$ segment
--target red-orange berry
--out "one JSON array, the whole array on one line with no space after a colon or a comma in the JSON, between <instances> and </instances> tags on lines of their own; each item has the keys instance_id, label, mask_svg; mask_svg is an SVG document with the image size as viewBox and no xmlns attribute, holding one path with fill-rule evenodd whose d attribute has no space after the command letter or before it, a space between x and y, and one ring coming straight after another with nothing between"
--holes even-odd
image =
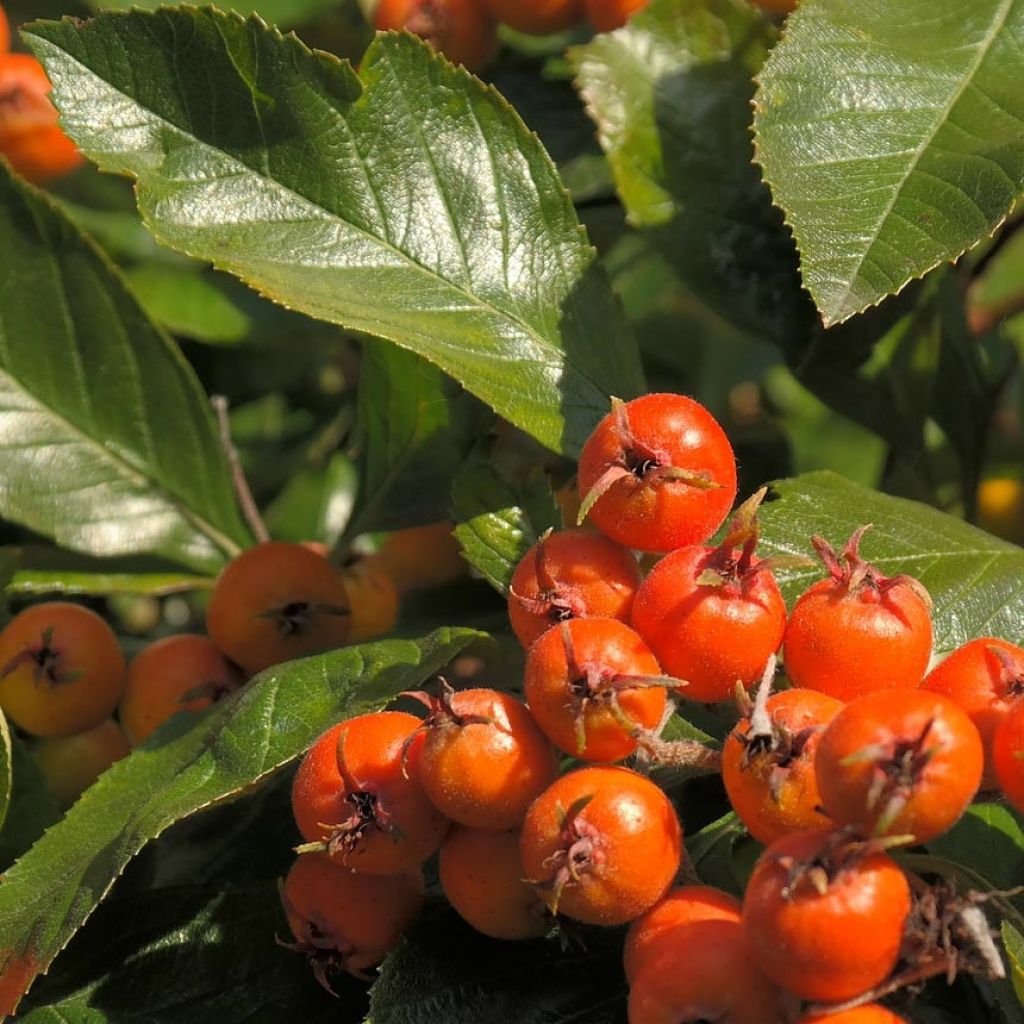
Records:
<instances>
[{"instance_id":1,"label":"red-orange berry","mask_svg":"<svg viewBox=\"0 0 1024 1024\"><path fill-rule=\"evenodd\" d=\"M1009 711L996 731L993 743L993 764L998 784L1008 801L1020 812L1024 814L1024 700L1018 700Z\"/></svg>"},{"instance_id":2,"label":"red-orange berry","mask_svg":"<svg viewBox=\"0 0 1024 1024\"><path fill-rule=\"evenodd\" d=\"M541 729L558 749L584 760L612 762L630 756L636 748L635 728L653 729L662 722L667 700L661 678L658 662L638 634L617 619L572 619L552 628L534 643L527 656L523 688L529 708Z\"/></svg>"},{"instance_id":3,"label":"red-orange berry","mask_svg":"<svg viewBox=\"0 0 1024 1024\"><path fill-rule=\"evenodd\" d=\"M553 748L525 706L507 693L481 688L455 692L445 687L440 698L417 694L427 705L431 713L421 729L426 733L420 752L418 776L429 798L447 818L475 829L518 829L531 803L556 777L558 764Z\"/></svg>"},{"instance_id":4,"label":"red-orange berry","mask_svg":"<svg viewBox=\"0 0 1024 1024\"><path fill-rule=\"evenodd\" d=\"M732 698L737 682L749 687L760 678L768 660L779 649L785 629L786 606L768 563L753 556L758 532L753 518L759 494L746 514L737 516L732 529L719 547L691 546L675 550L660 560L642 584L634 600L631 624L649 645L665 672L686 682L680 695L697 701L718 702Z\"/></svg>"},{"instance_id":5,"label":"red-orange berry","mask_svg":"<svg viewBox=\"0 0 1024 1024\"><path fill-rule=\"evenodd\" d=\"M10 43L11 39L9 22L6 14L2 6L0 6L0 53L8 51L10 47Z\"/></svg>"},{"instance_id":6,"label":"red-orange berry","mask_svg":"<svg viewBox=\"0 0 1024 1024\"><path fill-rule=\"evenodd\" d=\"M908 576L885 577L859 555L859 544L866 527L856 531L839 557L822 538L813 541L829 572L829 578L812 586L795 603L786 626L783 650L786 672L795 685L815 689L846 701L876 690L917 687L921 683L931 655L932 633L929 598L919 583Z\"/></svg>"},{"instance_id":7,"label":"red-orange berry","mask_svg":"<svg viewBox=\"0 0 1024 1024\"><path fill-rule=\"evenodd\" d=\"M292 809L300 832L309 844L318 844L348 869L371 874L397 874L418 866L439 847L449 824L429 800L417 776L424 736L416 734L422 723L414 715L385 711L353 718L326 731L308 751L295 776L292 792Z\"/></svg>"},{"instance_id":8,"label":"red-orange berry","mask_svg":"<svg viewBox=\"0 0 1024 1024\"><path fill-rule=\"evenodd\" d=\"M739 921L741 917L741 904L736 898L721 890L701 885L687 885L673 889L649 910L635 920L627 933L624 949L624 967L627 980L633 982L648 961L660 955L662 950L672 945L672 936L694 922L708 920L726 920Z\"/></svg>"},{"instance_id":9,"label":"red-orange berry","mask_svg":"<svg viewBox=\"0 0 1024 1024\"><path fill-rule=\"evenodd\" d=\"M984 760L982 743L976 729L964 711L946 696L921 690L894 690L868 694L846 705L832 720L820 738L815 759L815 770L824 811L836 822L855 826L867 834L911 835L919 842L926 842L942 834L960 818L979 788Z\"/></svg>"},{"instance_id":10,"label":"red-orange berry","mask_svg":"<svg viewBox=\"0 0 1024 1024\"><path fill-rule=\"evenodd\" d=\"M495 19L520 32L536 35L544 35L570 28L583 19L583 0L486 0L486 5Z\"/></svg>"},{"instance_id":11,"label":"red-orange berry","mask_svg":"<svg viewBox=\"0 0 1024 1024\"><path fill-rule=\"evenodd\" d=\"M585 0L585 6L587 18L598 32L609 32L624 26L630 17L646 7L651 0Z\"/></svg>"},{"instance_id":12,"label":"red-orange berry","mask_svg":"<svg viewBox=\"0 0 1024 1024\"><path fill-rule=\"evenodd\" d=\"M154 641L137 654L129 665L125 689L120 701L119 716L122 727L132 746L137 746L146 740L153 731L176 714L185 711L195 713L208 707L241 684L239 673L224 657L214 643L207 637L195 634L181 634Z\"/></svg>"},{"instance_id":13,"label":"red-orange berry","mask_svg":"<svg viewBox=\"0 0 1024 1024\"><path fill-rule=\"evenodd\" d=\"M68 807L113 764L130 753L130 747L124 734L113 720L108 719L91 729L72 736L42 740L34 746L33 753L49 790L56 798L61 807Z\"/></svg>"},{"instance_id":14,"label":"red-orange berry","mask_svg":"<svg viewBox=\"0 0 1024 1024\"><path fill-rule=\"evenodd\" d=\"M382 561L376 556L361 556L349 564L343 566L340 573L350 607L349 631L347 640L349 644L359 643L387 634L396 626L400 608L400 601L397 589Z\"/></svg>"},{"instance_id":15,"label":"red-orange berry","mask_svg":"<svg viewBox=\"0 0 1024 1024\"><path fill-rule=\"evenodd\" d=\"M19 727L38 737L70 736L91 729L110 717L117 705L124 686L125 665L115 634L102 618L85 607L67 602L49 602L29 607L16 615L0 633L0 708Z\"/></svg>"},{"instance_id":16,"label":"red-orange berry","mask_svg":"<svg viewBox=\"0 0 1024 1024\"><path fill-rule=\"evenodd\" d=\"M722 755L722 777L732 806L752 836L767 845L784 834L828 826L828 820L818 809L821 799L815 774L815 754L823 729L845 705L836 699L812 690L794 689L772 695L766 702L767 729L751 735L752 723L749 714L740 721L725 742Z\"/></svg>"},{"instance_id":17,"label":"red-orange berry","mask_svg":"<svg viewBox=\"0 0 1024 1024\"><path fill-rule=\"evenodd\" d=\"M528 812L520 835L523 869L551 910L589 924L614 925L629 922L651 907L665 894L679 867L683 836L675 811L665 794L652 781L624 768L601 766L579 769L560 778L535 801Z\"/></svg>"},{"instance_id":18,"label":"red-orange berry","mask_svg":"<svg viewBox=\"0 0 1024 1024\"><path fill-rule=\"evenodd\" d=\"M704 543L723 522L735 498L737 486L735 460L730 443L716 419L699 403L682 395L655 393L624 403L615 401L612 412L600 422L580 452L577 483L582 500L581 511L604 533L624 546L650 552L667 552L686 545Z\"/></svg>"},{"instance_id":19,"label":"red-orange berry","mask_svg":"<svg viewBox=\"0 0 1024 1024\"><path fill-rule=\"evenodd\" d=\"M567 530L544 535L522 558L512 575L508 599L508 610L512 628L523 647L528 648L553 625L571 618L604 617L628 621L634 597L641 580L639 566L629 551L600 534L582 530Z\"/></svg>"},{"instance_id":20,"label":"red-orange berry","mask_svg":"<svg viewBox=\"0 0 1024 1024\"><path fill-rule=\"evenodd\" d=\"M453 533L453 523L445 521L395 531L386 537L378 554L378 558L395 584L400 594L451 584L467 576L468 565L461 555L461 548Z\"/></svg>"},{"instance_id":21,"label":"red-orange berry","mask_svg":"<svg viewBox=\"0 0 1024 1024\"><path fill-rule=\"evenodd\" d=\"M964 709L979 731L985 750L986 762L981 788L990 788L996 785L995 769L992 760L992 744L996 730L1014 702L1024 694L1024 648L997 638L984 637L969 641L952 652L926 676L921 689L944 694Z\"/></svg>"},{"instance_id":22,"label":"red-orange berry","mask_svg":"<svg viewBox=\"0 0 1024 1024\"><path fill-rule=\"evenodd\" d=\"M6 157L17 172L30 181L37 183L45 182L68 173L83 164L83 156L59 126L58 114L49 97L51 85L42 65L28 54L0 52L0 154Z\"/></svg>"},{"instance_id":23,"label":"red-orange berry","mask_svg":"<svg viewBox=\"0 0 1024 1024\"><path fill-rule=\"evenodd\" d=\"M470 829L455 826L441 846L439 858L440 880L446 897L459 915L478 931L495 939L522 940L541 936L548 930L549 922L544 906L533 886L526 881L521 858L519 832Z\"/></svg>"},{"instance_id":24,"label":"red-orange berry","mask_svg":"<svg viewBox=\"0 0 1024 1024\"><path fill-rule=\"evenodd\" d=\"M748 948L743 926L739 920L718 918L693 921L670 935L655 956L646 961L631 983L628 1007L628 1024L698 1024L711 1021L727 1024L785 1024L784 996L755 963Z\"/></svg>"},{"instance_id":25,"label":"red-orange berry","mask_svg":"<svg viewBox=\"0 0 1024 1024\"><path fill-rule=\"evenodd\" d=\"M815 830L785 836L769 846L758 860L748 884L743 904L743 925L751 953L763 972L778 985L803 999L838 1003L862 994L882 982L894 968L899 957L904 927L911 908L909 885L901 869L886 853L870 851L840 832Z\"/></svg>"},{"instance_id":26,"label":"red-orange berry","mask_svg":"<svg viewBox=\"0 0 1024 1024\"><path fill-rule=\"evenodd\" d=\"M855 1008L822 1015L802 1016L796 1024L906 1024L905 1018L901 1017L877 1003L871 1003Z\"/></svg>"},{"instance_id":27,"label":"red-orange berry","mask_svg":"<svg viewBox=\"0 0 1024 1024\"><path fill-rule=\"evenodd\" d=\"M207 608L206 621L208 633L223 653L252 674L281 662L337 648L346 642L350 629L350 605L340 573L323 557L299 543L270 541L253 546L235 557L218 576Z\"/></svg>"},{"instance_id":28,"label":"red-orange berry","mask_svg":"<svg viewBox=\"0 0 1024 1024\"><path fill-rule=\"evenodd\" d=\"M443 53L451 62L463 64L469 71L478 71L490 61L496 49L496 28L482 0L380 0L376 9L374 24L378 30L406 30L425 39L436 51Z\"/></svg>"},{"instance_id":29,"label":"red-orange berry","mask_svg":"<svg viewBox=\"0 0 1024 1024\"><path fill-rule=\"evenodd\" d=\"M338 969L363 977L367 969L380 962L417 918L423 905L424 887L422 874L417 868L398 875L372 876L356 874L324 854L302 854L294 863L282 887L282 903L296 943L281 943L307 955L319 980L329 989L329 973Z\"/></svg>"}]
</instances>

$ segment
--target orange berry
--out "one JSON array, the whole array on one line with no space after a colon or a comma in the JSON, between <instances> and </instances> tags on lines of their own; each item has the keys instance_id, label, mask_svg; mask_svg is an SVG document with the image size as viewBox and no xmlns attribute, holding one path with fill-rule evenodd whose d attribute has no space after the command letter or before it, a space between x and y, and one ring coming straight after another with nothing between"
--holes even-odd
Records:
<instances>
[{"instance_id":1,"label":"orange berry","mask_svg":"<svg viewBox=\"0 0 1024 1024\"><path fill-rule=\"evenodd\" d=\"M535 35L544 35L570 28L583 19L583 0L486 0L486 5L495 19L520 32Z\"/></svg>"},{"instance_id":2,"label":"orange berry","mask_svg":"<svg viewBox=\"0 0 1024 1024\"><path fill-rule=\"evenodd\" d=\"M389 574L400 594L442 586L464 578L468 571L468 565L462 557L460 545L454 536L452 522L444 521L396 531L388 535L377 555Z\"/></svg>"},{"instance_id":3,"label":"orange berry","mask_svg":"<svg viewBox=\"0 0 1024 1024\"><path fill-rule=\"evenodd\" d=\"M350 627L349 602L341 575L326 559L298 543L270 541L253 546L235 557L218 576L206 610L207 632L222 652L251 674L281 662L337 648L346 642Z\"/></svg>"},{"instance_id":4,"label":"orange berry","mask_svg":"<svg viewBox=\"0 0 1024 1024\"><path fill-rule=\"evenodd\" d=\"M83 606L65 602L50 602L29 607L12 619L0 635L0 707L15 724L31 734L42 737L70 736L97 726L114 712L124 686L124 660L113 631L101 617Z\"/></svg>"},{"instance_id":5,"label":"orange berry","mask_svg":"<svg viewBox=\"0 0 1024 1024\"><path fill-rule=\"evenodd\" d=\"M585 0L586 15L598 32L610 32L623 26L632 15L645 8L651 0Z\"/></svg>"},{"instance_id":6,"label":"orange berry","mask_svg":"<svg viewBox=\"0 0 1024 1024\"><path fill-rule=\"evenodd\" d=\"M9 22L6 14L2 6L0 6L0 53L7 52L10 47L11 36Z\"/></svg>"},{"instance_id":7,"label":"orange berry","mask_svg":"<svg viewBox=\"0 0 1024 1024\"><path fill-rule=\"evenodd\" d=\"M67 808L114 763L130 753L128 741L116 723L111 718L78 735L43 740L34 746L33 752L48 787L62 807Z\"/></svg>"},{"instance_id":8,"label":"orange berry","mask_svg":"<svg viewBox=\"0 0 1024 1024\"><path fill-rule=\"evenodd\" d=\"M464 65L470 71L479 71L491 60L496 49L496 29L482 0L380 0L375 13L375 27L379 30L406 30L425 39L434 49L444 54L450 61Z\"/></svg>"},{"instance_id":9,"label":"orange berry","mask_svg":"<svg viewBox=\"0 0 1024 1024\"><path fill-rule=\"evenodd\" d=\"M341 576L348 598L351 610L348 643L360 643L389 633L395 626L398 619L400 602L397 590L383 562L376 556L364 556L341 568Z\"/></svg>"}]
</instances>

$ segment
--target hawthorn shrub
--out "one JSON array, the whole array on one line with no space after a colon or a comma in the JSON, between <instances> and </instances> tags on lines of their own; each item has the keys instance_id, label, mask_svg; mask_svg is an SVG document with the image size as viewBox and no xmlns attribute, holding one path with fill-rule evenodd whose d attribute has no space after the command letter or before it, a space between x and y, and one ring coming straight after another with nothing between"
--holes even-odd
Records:
<instances>
[{"instance_id":1,"label":"hawthorn shrub","mask_svg":"<svg viewBox=\"0 0 1024 1024\"><path fill-rule=\"evenodd\" d=\"M888 1021L1024 1023L1024 385L1024 4L1018 0L458 0L286 0L170 6L155 0L10 0L0 11L0 488L0 1019L155 1024L329 1019L354 1024Z\"/></svg>"}]
</instances>

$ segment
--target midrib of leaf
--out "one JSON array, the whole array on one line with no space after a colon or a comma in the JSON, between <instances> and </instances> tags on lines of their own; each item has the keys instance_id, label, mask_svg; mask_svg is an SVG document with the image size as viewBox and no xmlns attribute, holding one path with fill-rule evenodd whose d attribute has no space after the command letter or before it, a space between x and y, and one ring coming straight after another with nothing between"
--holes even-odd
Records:
<instances>
[{"instance_id":1,"label":"midrib of leaf","mask_svg":"<svg viewBox=\"0 0 1024 1024\"><path fill-rule=\"evenodd\" d=\"M386 237L378 235L330 210L291 186L196 136L191 131L172 122L104 79L64 50L60 50L62 56L92 80L146 112L147 116L206 151L285 192L314 213L313 220L335 223L355 232L396 256L406 266L445 286L465 298L468 304L518 326L529 338L558 359L562 356L561 350L514 312L500 309L462 284L439 274L396 246ZM199 259L209 260L209 255L171 241L163 234L158 224L144 208L141 214L153 234L174 248ZM368 190L380 211L380 198L366 173L362 154L344 119L336 118L335 123L343 126L346 137L353 140L353 152L359 156ZM424 142L423 146L435 175L434 184L445 199L444 203L450 219L451 213L442 184L438 178L432 153ZM410 347L392 333L385 322L379 320L381 336L404 347ZM246 275L232 267L231 263L215 257L212 261L214 265L245 279ZM592 379L573 364L572 370L603 395L603 389ZM259 287L260 293L288 307L288 302L270 290ZM500 355L474 350L473 358L485 358L491 361L504 359ZM465 249L458 232L454 231L463 265L467 263ZM503 237L507 223L503 217ZM381 227L387 227L382 216Z\"/></svg>"},{"instance_id":2,"label":"midrib of leaf","mask_svg":"<svg viewBox=\"0 0 1024 1024\"><path fill-rule=\"evenodd\" d=\"M230 556L236 554L241 550L239 545L190 508L163 485L144 475L114 449L106 447L75 424L59 413L5 369L0 368L0 378L10 382L11 390L18 391L27 396L36 407L44 411L48 417L62 425L68 433L79 439L83 446L97 453L101 461L114 463L124 477L141 489L153 491L188 522ZM5 449L0 445L0 453Z\"/></svg>"},{"instance_id":3,"label":"midrib of leaf","mask_svg":"<svg viewBox=\"0 0 1024 1024\"><path fill-rule=\"evenodd\" d=\"M837 322L841 322L858 312L849 306L855 283L859 281L861 271L875 247L882 229L892 214L910 177L914 174L921 159L967 89L974 84L974 79L985 60L1000 31L1005 25L1010 12L1017 0L1002 0L1001 12L993 22L992 28L980 44L978 55L952 95L948 104L936 111L935 121L916 150L909 151L912 155L906 170L873 228L869 242L858 260L854 269L848 276L848 282L842 294L841 306L843 311ZM932 265L937 267L941 260ZM860 300L855 303L860 307Z\"/></svg>"}]
</instances>

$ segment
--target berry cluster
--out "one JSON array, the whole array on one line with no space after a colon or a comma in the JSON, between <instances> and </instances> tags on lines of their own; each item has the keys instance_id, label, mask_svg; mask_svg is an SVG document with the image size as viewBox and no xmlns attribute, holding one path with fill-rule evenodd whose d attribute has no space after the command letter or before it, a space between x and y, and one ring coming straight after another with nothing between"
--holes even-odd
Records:
<instances>
[{"instance_id":1,"label":"berry cluster","mask_svg":"<svg viewBox=\"0 0 1024 1024\"><path fill-rule=\"evenodd\" d=\"M322 982L333 967L361 973L396 943L423 903L422 863L438 850L441 886L454 909L478 931L504 940L537 937L563 918L605 927L631 923L624 947L631 1024L709 1020L767 1023L798 1020L899 1021L873 1000L909 981L959 968L998 974L1002 969L974 894L963 897L907 873L890 854L893 847L932 840L956 823L982 783L999 781L1012 801L1021 796L1024 701L1020 701L1024 650L999 640L972 640L924 678L933 647L929 597L920 584L907 576L886 577L860 555L861 529L839 554L820 537L813 541L828 574L797 599L789 617L768 559L757 558L759 492L737 509L719 544L707 542L729 515L737 490L734 455L722 428L701 405L681 395L655 394L614 406L586 443L579 460L579 516L601 532L579 526L542 536L516 567L507 596L511 627L525 649L524 702L490 689L408 694L426 707L425 718L388 710L341 722L318 740L299 767L292 794L295 819L305 840L282 894L296 947L309 955ZM668 796L644 773L616 763L639 754L638 763L719 764L731 803L751 834L766 845L741 900L702 885L672 886L687 873L679 818ZM735 697L741 713L721 752L659 737L672 702L680 697L721 704ZM780 650L791 686L771 694ZM644 578L635 552L662 556ZM580 761L559 774L559 755Z\"/></svg>"},{"instance_id":2,"label":"berry cluster","mask_svg":"<svg viewBox=\"0 0 1024 1024\"><path fill-rule=\"evenodd\" d=\"M448 524L443 523L390 534L377 554L357 556L338 569L329 562L323 545L266 541L236 555L216 580L205 612L208 636L186 633L163 637L145 646L126 666L116 635L104 619L83 605L60 601L34 604L16 615L0 634L0 710L23 732L36 739L33 750L51 790L63 806L68 806L108 767L146 739L177 712L199 712L240 687L252 675L281 662L367 640L391 631L399 612L399 593L445 582L464 569Z\"/></svg>"}]
</instances>

